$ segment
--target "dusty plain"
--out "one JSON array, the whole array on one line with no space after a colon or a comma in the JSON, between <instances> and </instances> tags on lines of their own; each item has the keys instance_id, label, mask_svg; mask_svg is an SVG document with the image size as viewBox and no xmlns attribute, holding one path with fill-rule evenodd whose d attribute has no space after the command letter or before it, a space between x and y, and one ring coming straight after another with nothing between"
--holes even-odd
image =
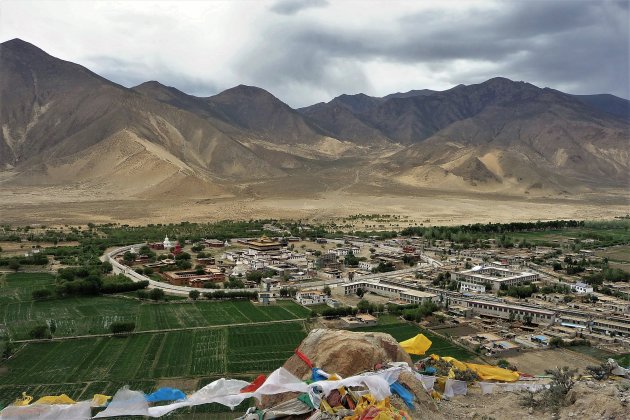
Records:
<instances>
[{"instance_id":1,"label":"dusty plain","mask_svg":"<svg viewBox=\"0 0 630 420\"><path fill-rule=\"evenodd\" d=\"M288 188L269 190L267 185L262 185L252 194L245 192L219 196L188 196L167 194L145 198L139 198L113 192L78 187L22 187L0 186L0 223L17 224L45 224L50 225L111 222L125 224L166 223L185 221L245 220L266 218L304 220L315 222L325 222L359 214L383 214L400 216L400 220L369 226L376 229L392 229L412 224L437 225L565 219L609 219L627 215L630 211L628 192L621 191L602 194L586 194L570 196L534 196L476 192L465 192L424 189L392 190L361 188L351 191L336 189L325 191L291 191L291 179L285 179Z\"/></svg>"}]
</instances>

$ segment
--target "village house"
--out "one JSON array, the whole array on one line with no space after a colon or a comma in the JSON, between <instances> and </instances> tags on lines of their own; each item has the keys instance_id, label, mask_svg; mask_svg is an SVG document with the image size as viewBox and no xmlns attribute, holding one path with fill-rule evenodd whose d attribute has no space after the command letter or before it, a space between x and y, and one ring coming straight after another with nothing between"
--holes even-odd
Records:
<instances>
[{"instance_id":1,"label":"village house","mask_svg":"<svg viewBox=\"0 0 630 420\"><path fill-rule=\"evenodd\" d=\"M228 242L226 240L225 242L215 239L207 239L203 241L204 245L210 248L221 248L229 246Z\"/></svg>"},{"instance_id":2,"label":"village house","mask_svg":"<svg viewBox=\"0 0 630 420\"><path fill-rule=\"evenodd\" d=\"M164 278L171 284L179 286L199 287L203 287L203 284L207 282L219 283L225 281L225 276L219 269L205 269L203 274L199 274L195 271L189 271L167 272L163 274Z\"/></svg>"},{"instance_id":3,"label":"village house","mask_svg":"<svg viewBox=\"0 0 630 420\"><path fill-rule=\"evenodd\" d=\"M594 290L592 286L585 283L577 282L579 283L572 284L571 287L572 291L573 291L579 294L584 294L593 293Z\"/></svg>"},{"instance_id":4,"label":"village house","mask_svg":"<svg viewBox=\"0 0 630 420\"><path fill-rule=\"evenodd\" d=\"M334 254L338 257L344 257L351 253L355 255L359 253L360 249L358 247L352 246L350 247L342 247L330 249L328 252L330 254Z\"/></svg>"},{"instance_id":5,"label":"village house","mask_svg":"<svg viewBox=\"0 0 630 420\"><path fill-rule=\"evenodd\" d=\"M306 305L325 304L328 299L328 296L320 290L301 290L296 293L295 299L298 303L302 305Z\"/></svg>"}]
</instances>

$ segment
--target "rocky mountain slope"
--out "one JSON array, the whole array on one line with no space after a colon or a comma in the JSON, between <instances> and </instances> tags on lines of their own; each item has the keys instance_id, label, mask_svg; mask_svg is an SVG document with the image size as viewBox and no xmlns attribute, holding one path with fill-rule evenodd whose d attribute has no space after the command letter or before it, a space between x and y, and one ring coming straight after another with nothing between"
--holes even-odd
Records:
<instances>
[{"instance_id":1,"label":"rocky mountain slope","mask_svg":"<svg viewBox=\"0 0 630 420\"><path fill-rule=\"evenodd\" d=\"M416 90L375 98L363 94L338 96L329 102L295 110L262 88L240 85L210 97L196 97L153 81L128 89L109 81L79 65L58 59L24 41L16 39L0 44L0 169L3 182L15 185L75 185L99 191L117 191L132 196L241 194L251 183L277 185L277 180L289 176L311 194L329 190L331 182L393 192L397 188L432 188L467 191L499 191L508 193L551 194L566 191L585 191L627 187L630 170L630 124L628 117L629 101L609 95L576 96L498 77L476 85L460 85L446 91Z\"/></svg>"},{"instance_id":2,"label":"rocky mountain slope","mask_svg":"<svg viewBox=\"0 0 630 420\"><path fill-rule=\"evenodd\" d=\"M282 173L228 135L201 114L188 111L112 83L80 66L54 58L32 45L20 40L13 40L2 44L0 51L0 69L1 121L2 127L0 164L20 175L11 181L26 184L65 184L77 182L98 187L106 185L138 194L169 183L175 191L181 183L190 182L210 185L205 190L216 191L217 180L228 178L237 179L254 176L269 177L276 176Z\"/></svg>"}]
</instances>

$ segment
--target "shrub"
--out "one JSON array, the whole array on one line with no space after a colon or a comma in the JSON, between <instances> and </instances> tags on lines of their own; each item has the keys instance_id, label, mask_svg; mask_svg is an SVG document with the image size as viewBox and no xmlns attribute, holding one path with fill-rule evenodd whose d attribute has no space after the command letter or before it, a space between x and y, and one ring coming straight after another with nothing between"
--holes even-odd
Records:
<instances>
[{"instance_id":1,"label":"shrub","mask_svg":"<svg viewBox=\"0 0 630 420\"><path fill-rule=\"evenodd\" d=\"M112 272L113 268L112 264L108 261L103 261L101 265L101 269L103 273L107 274Z\"/></svg>"},{"instance_id":2,"label":"shrub","mask_svg":"<svg viewBox=\"0 0 630 420\"><path fill-rule=\"evenodd\" d=\"M37 290L32 291L32 298L35 300L43 300L48 299L53 296L52 295L52 291L48 289L41 289Z\"/></svg>"},{"instance_id":3,"label":"shrub","mask_svg":"<svg viewBox=\"0 0 630 420\"><path fill-rule=\"evenodd\" d=\"M548 388L536 395L530 392L527 393L521 401L522 405L535 408L550 409L556 412L563 406L567 405L567 395L576 383L575 376L578 370L567 367L563 367L545 371L546 374L551 376L551 381Z\"/></svg>"},{"instance_id":4,"label":"shrub","mask_svg":"<svg viewBox=\"0 0 630 420\"><path fill-rule=\"evenodd\" d=\"M101 293L107 294L120 293L144 289L149 285L149 281L144 281L134 282L128 281L130 282L118 283L107 283L101 286Z\"/></svg>"},{"instance_id":5,"label":"shrub","mask_svg":"<svg viewBox=\"0 0 630 420\"><path fill-rule=\"evenodd\" d=\"M189 292L189 298L191 298L193 300L197 300L199 298L200 294L201 293L197 290L193 290Z\"/></svg>"},{"instance_id":6,"label":"shrub","mask_svg":"<svg viewBox=\"0 0 630 420\"><path fill-rule=\"evenodd\" d=\"M52 338L50 331L47 325L43 324L45 325L40 325L36 326L29 331L29 336L34 339L43 339L48 338L48 339Z\"/></svg>"},{"instance_id":7,"label":"shrub","mask_svg":"<svg viewBox=\"0 0 630 420\"><path fill-rule=\"evenodd\" d=\"M161 300L165 298L165 292L161 289L157 288L153 288L149 293L150 300L151 299L155 301Z\"/></svg>"},{"instance_id":8,"label":"shrub","mask_svg":"<svg viewBox=\"0 0 630 420\"><path fill-rule=\"evenodd\" d=\"M504 369L507 369L509 366L510 365L508 361L504 359L500 359L497 363L497 366Z\"/></svg>"},{"instance_id":9,"label":"shrub","mask_svg":"<svg viewBox=\"0 0 630 420\"><path fill-rule=\"evenodd\" d=\"M611 373L610 365L607 363L603 363L599 365L589 366L585 369L586 373L592 376L596 380L604 380L608 379Z\"/></svg>"},{"instance_id":10,"label":"shrub","mask_svg":"<svg viewBox=\"0 0 630 420\"><path fill-rule=\"evenodd\" d=\"M114 334L127 333L132 332L135 328L135 323L133 322L113 322L110 326L110 331Z\"/></svg>"}]
</instances>

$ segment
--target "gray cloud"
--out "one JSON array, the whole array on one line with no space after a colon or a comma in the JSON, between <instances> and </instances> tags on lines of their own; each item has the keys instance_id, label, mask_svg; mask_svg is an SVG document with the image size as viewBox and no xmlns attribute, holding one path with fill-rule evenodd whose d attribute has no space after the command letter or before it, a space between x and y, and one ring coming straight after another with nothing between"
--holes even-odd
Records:
<instances>
[{"instance_id":1,"label":"gray cloud","mask_svg":"<svg viewBox=\"0 0 630 420\"><path fill-rule=\"evenodd\" d=\"M630 85L630 12L627 1L591 1L587 0L488 2L368 2L347 0L342 2L281 0L276 2L159 2L154 5L130 2L116 8L100 1L100 11L88 5L68 18L63 8L23 7L19 13L15 12L23 2L5 2L0 20L0 39L22 37L63 58L77 62L118 83L130 86L154 79L190 94L206 96L241 83L263 87L295 108L326 100L343 93L364 93L380 96L397 91L416 89L445 89L458 84L478 83L498 75L578 94L609 93L628 98ZM317 7L316 13L302 12Z\"/></svg>"},{"instance_id":2,"label":"gray cloud","mask_svg":"<svg viewBox=\"0 0 630 420\"><path fill-rule=\"evenodd\" d=\"M283 15L293 15L298 13L303 10L311 8L315 8L324 7L329 4L327 0L278 0L274 5L270 7L270 10L276 13Z\"/></svg>"},{"instance_id":3,"label":"gray cloud","mask_svg":"<svg viewBox=\"0 0 630 420\"><path fill-rule=\"evenodd\" d=\"M490 9L468 11L460 15L444 10L430 10L404 16L387 27L349 29L330 25L304 25L302 21L285 23L280 31L275 28L264 33L264 42L255 46L256 53L266 59L253 65L245 58L238 69L252 80L264 80L281 92L287 80L316 88L325 86L324 91L354 92L373 87L363 64L374 61L412 65L425 65L434 72L447 74L446 80L453 85L475 83L497 76L527 81L576 93L611 93L628 98L629 94L629 55L628 8L625 2L562 1L558 2L529 1L511 3ZM457 69L454 62L463 60L480 64L481 70L474 67ZM429 88L433 86L407 85L408 89ZM291 98L294 103L300 99Z\"/></svg>"},{"instance_id":4,"label":"gray cloud","mask_svg":"<svg viewBox=\"0 0 630 420\"><path fill-rule=\"evenodd\" d=\"M192 95L204 97L218 93L222 90L213 82L187 75L162 66L150 66L145 63L128 61L114 57L102 56L88 56L88 61L93 64L91 66L100 75L119 84L128 87L133 87L150 80L155 80L163 84L174 87L179 90Z\"/></svg>"}]
</instances>

